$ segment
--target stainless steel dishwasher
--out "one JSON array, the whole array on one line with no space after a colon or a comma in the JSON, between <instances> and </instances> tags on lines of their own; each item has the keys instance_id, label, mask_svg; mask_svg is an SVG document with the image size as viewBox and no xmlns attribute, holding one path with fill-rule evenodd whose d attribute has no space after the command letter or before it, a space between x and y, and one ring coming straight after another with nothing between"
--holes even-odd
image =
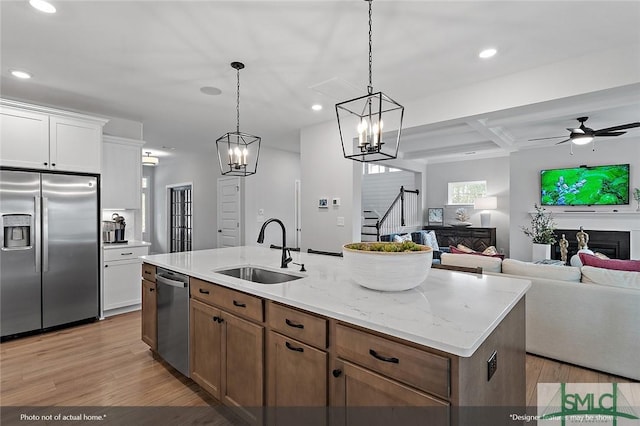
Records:
<instances>
[{"instance_id":1,"label":"stainless steel dishwasher","mask_svg":"<svg viewBox=\"0 0 640 426\"><path fill-rule=\"evenodd\" d=\"M181 274L158 267L156 273L157 295L157 338L158 352L161 357L185 376L189 377L189 277Z\"/></svg>"}]
</instances>

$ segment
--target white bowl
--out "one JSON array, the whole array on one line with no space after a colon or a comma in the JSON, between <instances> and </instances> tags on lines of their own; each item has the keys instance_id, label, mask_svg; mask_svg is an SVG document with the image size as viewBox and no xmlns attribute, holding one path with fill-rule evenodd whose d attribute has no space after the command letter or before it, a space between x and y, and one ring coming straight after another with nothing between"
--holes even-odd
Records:
<instances>
[{"instance_id":1,"label":"white bowl","mask_svg":"<svg viewBox=\"0 0 640 426\"><path fill-rule=\"evenodd\" d=\"M416 287L425 281L431 268L433 252L429 246L420 246L422 251L394 252L365 251L346 248L348 244L343 246L343 258L352 279L362 286L370 289L382 291L401 291L411 289Z\"/></svg>"}]
</instances>

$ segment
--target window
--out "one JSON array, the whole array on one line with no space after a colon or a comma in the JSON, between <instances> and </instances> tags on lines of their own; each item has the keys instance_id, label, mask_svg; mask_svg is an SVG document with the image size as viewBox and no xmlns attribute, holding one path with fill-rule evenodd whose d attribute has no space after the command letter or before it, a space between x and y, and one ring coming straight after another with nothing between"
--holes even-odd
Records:
<instances>
[{"instance_id":1,"label":"window","mask_svg":"<svg viewBox=\"0 0 640 426\"><path fill-rule=\"evenodd\" d=\"M170 252L192 251L192 188L190 184L184 186L174 187L170 188Z\"/></svg>"},{"instance_id":2,"label":"window","mask_svg":"<svg viewBox=\"0 0 640 426\"><path fill-rule=\"evenodd\" d=\"M476 198L485 197L487 192L487 188L486 181L468 181L464 182L448 182L448 204L452 205L461 204L466 205L473 204Z\"/></svg>"},{"instance_id":3,"label":"window","mask_svg":"<svg viewBox=\"0 0 640 426\"><path fill-rule=\"evenodd\" d=\"M141 209L142 229L142 233L145 234L148 232L147 229L148 228L147 223L147 194L149 190L148 185L148 178L143 176L142 181L141 204Z\"/></svg>"}]
</instances>

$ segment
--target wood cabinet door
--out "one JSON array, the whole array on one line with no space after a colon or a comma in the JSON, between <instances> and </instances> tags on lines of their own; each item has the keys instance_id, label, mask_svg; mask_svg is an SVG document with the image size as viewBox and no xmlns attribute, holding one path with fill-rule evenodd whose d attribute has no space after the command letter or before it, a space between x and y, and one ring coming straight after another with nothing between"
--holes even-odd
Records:
<instances>
[{"instance_id":1,"label":"wood cabinet door","mask_svg":"<svg viewBox=\"0 0 640 426\"><path fill-rule=\"evenodd\" d=\"M0 153L0 165L4 166L43 169L49 169L49 116L45 114L6 107L1 107L0 112L0 139L2 143L2 149Z\"/></svg>"},{"instance_id":2,"label":"wood cabinet door","mask_svg":"<svg viewBox=\"0 0 640 426\"><path fill-rule=\"evenodd\" d=\"M191 299L190 304L190 375L192 379L218 400L221 396L221 365L222 330L220 326L221 310Z\"/></svg>"},{"instance_id":3,"label":"wood cabinet door","mask_svg":"<svg viewBox=\"0 0 640 426\"><path fill-rule=\"evenodd\" d=\"M142 280L142 341L149 345L153 351L157 350L157 301L156 284L146 280Z\"/></svg>"},{"instance_id":4,"label":"wood cabinet door","mask_svg":"<svg viewBox=\"0 0 640 426\"><path fill-rule=\"evenodd\" d=\"M327 353L277 333L270 331L267 339L268 377L268 406L285 407L321 407L327 405Z\"/></svg>"},{"instance_id":5,"label":"wood cabinet door","mask_svg":"<svg viewBox=\"0 0 640 426\"><path fill-rule=\"evenodd\" d=\"M102 129L100 124L71 118L52 116L50 118L50 147L49 155L51 163L51 169L65 171L70 171L90 173L101 173L101 157Z\"/></svg>"},{"instance_id":6,"label":"wood cabinet door","mask_svg":"<svg viewBox=\"0 0 640 426\"><path fill-rule=\"evenodd\" d=\"M449 407L448 403L370 371L346 362L340 362L331 379L339 383L333 388L339 395L338 405L342 405L346 409L337 412L343 414L339 419L333 419L337 424L354 425L440 425L444 426L449 424Z\"/></svg>"},{"instance_id":7,"label":"wood cabinet door","mask_svg":"<svg viewBox=\"0 0 640 426\"><path fill-rule=\"evenodd\" d=\"M223 366L221 387L222 391L222 402L229 406L241 408L241 413L253 423L259 423L261 408L264 402L264 327L245 320L223 311L222 316L223 320L222 324L223 336L222 366Z\"/></svg>"}]
</instances>

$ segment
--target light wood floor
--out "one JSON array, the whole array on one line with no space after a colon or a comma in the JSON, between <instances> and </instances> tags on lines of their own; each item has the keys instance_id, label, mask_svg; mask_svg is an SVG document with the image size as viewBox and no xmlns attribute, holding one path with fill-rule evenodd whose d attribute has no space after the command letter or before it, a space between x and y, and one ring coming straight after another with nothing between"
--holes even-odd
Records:
<instances>
[{"instance_id":1,"label":"light wood floor","mask_svg":"<svg viewBox=\"0 0 640 426\"><path fill-rule=\"evenodd\" d=\"M217 402L190 380L154 359L147 345L140 341L140 311L109 318L105 320L60 331L4 342L0 346L0 405L6 406L217 406ZM526 378L527 382L527 406L536 406L536 383L577 382L628 382L629 380L527 354Z\"/></svg>"}]
</instances>

